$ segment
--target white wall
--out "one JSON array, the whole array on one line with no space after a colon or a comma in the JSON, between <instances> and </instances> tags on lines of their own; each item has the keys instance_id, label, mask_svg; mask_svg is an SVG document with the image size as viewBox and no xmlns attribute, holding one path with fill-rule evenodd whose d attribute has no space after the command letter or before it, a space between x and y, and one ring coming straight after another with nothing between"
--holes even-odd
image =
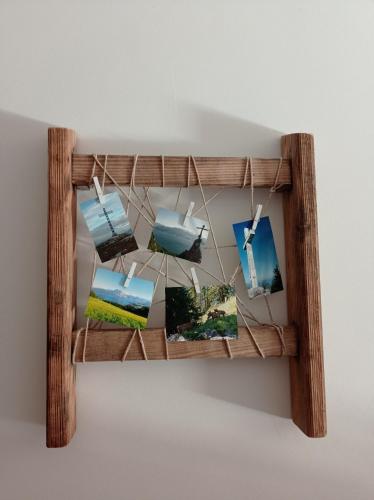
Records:
<instances>
[{"instance_id":1,"label":"white wall","mask_svg":"<svg viewBox=\"0 0 374 500\"><path fill-rule=\"evenodd\" d=\"M1 231L0 444L0 498L6 500L124 499L135 500L319 499L366 500L373 498L374 435L372 286L374 282L372 201L373 189L373 85L374 3L368 0L198 1L39 1L3 0L0 5L0 85ZM303 131L315 133L328 420L328 438L314 441L303 436L290 420L287 363L283 360L194 361L87 365L78 368L78 431L70 446L56 451L44 448L47 192L46 131L49 124L72 127L79 133L78 151L230 154L279 155L279 137L284 133Z\"/></svg>"}]
</instances>

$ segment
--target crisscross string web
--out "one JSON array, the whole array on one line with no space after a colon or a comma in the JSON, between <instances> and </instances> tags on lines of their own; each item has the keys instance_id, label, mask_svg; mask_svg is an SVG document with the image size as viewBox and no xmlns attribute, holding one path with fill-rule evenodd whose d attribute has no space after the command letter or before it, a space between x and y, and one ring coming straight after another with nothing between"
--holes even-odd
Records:
<instances>
[{"instance_id":1,"label":"crisscross string web","mask_svg":"<svg viewBox=\"0 0 374 500\"><path fill-rule=\"evenodd\" d=\"M236 243L220 245L216 235L214 222L209 209L215 200L223 194L226 188L221 188L208 197L202 185L199 166L195 157L189 156L185 188L173 188L169 190L177 193L172 209L180 210L182 195L193 191L190 186L191 170L194 170L202 203L191 213L194 218L204 212L210 227L209 237L214 246L209 246L209 241L203 249L203 264L188 262L166 254L158 254L140 245L138 250L124 256L120 256L108 263L113 271L118 270L126 274L132 261L139 263L135 276L140 277L146 270L156 274L154 292L154 300L162 283L166 286L194 286L192 276L186 268L187 264L196 268L201 278L205 275L208 280L213 280L222 285L236 286L238 277L243 273L239 262L230 276L225 269L222 251L230 250L238 256ZM150 229L139 226L150 226L152 230L156 217L156 211L151 197L159 188L153 188L153 194L150 187L137 188L135 182L138 159L138 155L134 155L131 178L128 190L124 189L108 171L108 156L106 155L102 164L97 155L93 155L93 165L91 175L90 186L94 176L101 177L101 187L104 191L106 179L110 180L114 187L126 200L125 204L128 216L130 209L136 214L132 226L135 236L138 242L140 230ZM268 296L264 295L251 300L246 293L245 300L236 292L237 309L238 314L246 330L249 342L253 343L259 355L265 359L259 335L255 336L252 325L272 325L279 338L282 355L288 353L284 339L283 327L275 321ZM250 191L249 202L249 211L247 217L242 215L240 220L253 219L255 214L253 171L251 158L247 157L242 186L243 190L249 186ZM85 363L89 329L102 329L103 322L87 318L84 326L78 330L73 351L73 362L75 362L76 350L80 335L84 335L82 359ZM263 202L262 216L266 215L274 193L282 186L277 184L283 163L280 157L273 184ZM140 329L136 328L133 332L123 352L122 361L125 361L135 337L138 338L144 360L148 359L147 353ZM204 254L210 254L214 251L218 267L219 273L211 271L205 264ZM253 312L254 304L259 304L262 296L268 321L263 321ZM94 248L90 282L90 288L92 287L98 262L96 250ZM161 159L162 175L162 187L166 189L165 180L165 163L163 155ZM164 307L165 297L152 302L151 310L158 306ZM233 355L229 340L225 337L227 356L232 359ZM168 342L164 326L165 359L169 359ZM231 226L233 220L227 229L226 234L234 235ZM161 204L171 196L163 194ZM160 262L156 266L155 261L161 258ZM152 311L147 322L151 321ZM174 272L170 270L172 263Z\"/></svg>"}]
</instances>

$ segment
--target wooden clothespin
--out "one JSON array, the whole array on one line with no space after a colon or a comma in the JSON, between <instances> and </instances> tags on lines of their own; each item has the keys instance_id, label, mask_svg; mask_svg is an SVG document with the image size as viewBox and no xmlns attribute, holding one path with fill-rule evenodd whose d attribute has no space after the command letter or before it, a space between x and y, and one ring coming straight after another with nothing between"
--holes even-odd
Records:
<instances>
[{"instance_id":1,"label":"wooden clothespin","mask_svg":"<svg viewBox=\"0 0 374 500\"><path fill-rule=\"evenodd\" d=\"M131 280L133 277L137 264L138 263L134 262L131 265L131 267L125 281L124 286L123 284L124 288L125 288L129 287Z\"/></svg>"},{"instance_id":2,"label":"wooden clothespin","mask_svg":"<svg viewBox=\"0 0 374 500\"><path fill-rule=\"evenodd\" d=\"M251 229L246 231L245 240L243 247L244 251L246 249L246 245L251 243L255 234L256 229L259 221L260 219L261 213L263 206L262 204L258 204L256 207L256 212L255 216L253 220Z\"/></svg>"},{"instance_id":3,"label":"wooden clothespin","mask_svg":"<svg viewBox=\"0 0 374 500\"><path fill-rule=\"evenodd\" d=\"M196 202L191 201L188 208L187 212L186 212L183 224L184 227L186 224L187 218L191 217L192 213L195 203Z\"/></svg>"},{"instance_id":4,"label":"wooden clothespin","mask_svg":"<svg viewBox=\"0 0 374 500\"><path fill-rule=\"evenodd\" d=\"M97 196L101 205L102 204L104 203L104 195L102 190L97 176L94 176L93 179L94 185L96 190Z\"/></svg>"},{"instance_id":5,"label":"wooden clothespin","mask_svg":"<svg viewBox=\"0 0 374 500\"><path fill-rule=\"evenodd\" d=\"M199 283L196 272L194 267L191 267L191 273L194 286L197 295L201 293L201 291Z\"/></svg>"}]
</instances>

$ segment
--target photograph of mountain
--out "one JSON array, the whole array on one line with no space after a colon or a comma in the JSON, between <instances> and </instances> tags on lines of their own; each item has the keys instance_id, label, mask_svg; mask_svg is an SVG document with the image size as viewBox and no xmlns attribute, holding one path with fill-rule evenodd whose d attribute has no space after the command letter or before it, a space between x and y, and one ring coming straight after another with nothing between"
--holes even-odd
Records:
<instances>
[{"instance_id":1,"label":"photograph of mountain","mask_svg":"<svg viewBox=\"0 0 374 500\"><path fill-rule=\"evenodd\" d=\"M102 262L108 261L118 256L126 254L138 248L133 232L118 193L114 192L103 196L103 203L100 203L98 198L90 199L84 201L79 205L88 228L96 246L96 249Z\"/></svg>"},{"instance_id":2,"label":"photograph of mountain","mask_svg":"<svg viewBox=\"0 0 374 500\"><path fill-rule=\"evenodd\" d=\"M167 287L165 290L166 312L166 332L168 341L186 341L209 340L234 339L238 338L237 313L235 290L233 287L226 285L221 286L214 285L202 287L200 293L197 294L194 287L189 288L185 287Z\"/></svg>"},{"instance_id":3,"label":"photograph of mountain","mask_svg":"<svg viewBox=\"0 0 374 500\"><path fill-rule=\"evenodd\" d=\"M269 217L264 217L259 220L255 233L253 237L249 237L249 231L252 226L252 220L244 221L233 225L237 245L242 269L245 282L248 292L250 298L273 293L283 290L283 285L271 226Z\"/></svg>"},{"instance_id":4,"label":"photograph of mountain","mask_svg":"<svg viewBox=\"0 0 374 500\"><path fill-rule=\"evenodd\" d=\"M145 328L146 326L154 290L154 282L132 276L129 286L125 288L124 285L126 279L126 275L103 268L98 268L96 272L85 312L85 316L96 320L119 324L125 326L132 328Z\"/></svg>"},{"instance_id":5,"label":"photograph of mountain","mask_svg":"<svg viewBox=\"0 0 374 500\"><path fill-rule=\"evenodd\" d=\"M201 263L202 257L202 249L207 241L210 228L207 222L191 216L185 220L185 214L163 208L160 208L157 213L156 220L148 247L151 251L164 253L198 263Z\"/></svg>"}]
</instances>

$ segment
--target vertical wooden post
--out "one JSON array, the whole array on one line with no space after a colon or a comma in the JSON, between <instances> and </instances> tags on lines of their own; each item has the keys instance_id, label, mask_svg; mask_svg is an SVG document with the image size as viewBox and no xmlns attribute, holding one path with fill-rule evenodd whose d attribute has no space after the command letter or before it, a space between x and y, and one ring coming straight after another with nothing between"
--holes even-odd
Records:
<instances>
[{"instance_id":1,"label":"vertical wooden post","mask_svg":"<svg viewBox=\"0 0 374 500\"><path fill-rule=\"evenodd\" d=\"M48 232L48 337L47 360L47 447L61 447L68 444L75 432L76 420L75 369L71 362L71 354L72 334L75 311L75 263L74 258L75 240L75 194L72 184L71 170L72 154L76 141L75 132L69 129L57 128L49 128L48 133L49 163L49 209Z\"/></svg>"},{"instance_id":2,"label":"vertical wooden post","mask_svg":"<svg viewBox=\"0 0 374 500\"><path fill-rule=\"evenodd\" d=\"M292 190L284 193L284 212L288 300L288 321L296 325L299 337L299 356L290 360L290 366L292 413L293 420L308 437L323 437L326 433L326 405L325 400L322 331L320 293L318 243L314 160L314 144L312 135L300 133L282 136L282 156L291 160Z\"/></svg>"}]
</instances>

